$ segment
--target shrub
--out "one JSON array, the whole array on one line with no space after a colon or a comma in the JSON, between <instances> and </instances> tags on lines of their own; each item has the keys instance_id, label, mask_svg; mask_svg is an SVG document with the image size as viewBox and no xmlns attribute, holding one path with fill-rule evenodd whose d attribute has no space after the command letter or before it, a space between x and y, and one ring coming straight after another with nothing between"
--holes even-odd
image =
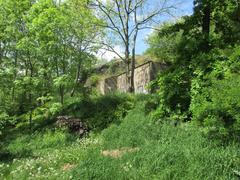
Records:
<instances>
[{"instance_id":1,"label":"shrub","mask_svg":"<svg viewBox=\"0 0 240 180\"><path fill-rule=\"evenodd\" d=\"M6 127L10 126L14 126L16 122L16 118L15 117L11 117L5 112L0 112L0 137L3 133L3 131Z\"/></svg>"},{"instance_id":2,"label":"shrub","mask_svg":"<svg viewBox=\"0 0 240 180\"><path fill-rule=\"evenodd\" d=\"M230 51L231 55L229 56L224 52L215 56L215 62L212 63L211 67L212 67L211 71L207 74L200 70L199 69L195 71L196 77L192 80L191 95L192 96L191 105L190 109L192 113L194 121L198 122L206 128L206 132L212 137L216 137L224 139L235 138L239 138L240 136L240 81L240 65L239 67L240 51L238 47Z\"/></svg>"},{"instance_id":3,"label":"shrub","mask_svg":"<svg viewBox=\"0 0 240 180\"><path fill-rule=\"evenodd\" d=\"M126 116L127 112L131 109L132 109L134 103L134 99L131 95L125 94L116 93L112 93L104 96L101 96L86 98L79 102L74 103L70 105L63 110L63 112L69 115L79 118L87 123L88 127L94 130L101 130L107 127L112 123L114 123L118 124L122 118Z\"/></svg>"},{"instance_id":4,"label":"shrub","mask_svg":"<svg viewBox=\"0 0 240 180\"><path fill-rule=\"evenodd\" d=\"M154 120L158 120L171 119L171 116L175 116L177 114L188 114L188 110L190 103L191 98L190 96L191 74L188 68L181 67L175 68L177 67L171 67L170 69L164 72L160 73L158 77L154 83L152 83L153 88L157 87L158 85L159 89L157 92L158 98L158 102L159 106L156 109L156 110L151 113L151 115ZM188 119L182 118L183 121L186 121Z\"/></svg>"},{"instance_id":5,"label":"shrub","mask_svg":"<svg viewBox=\"0 0 240 180\"><path fill-rule=\"evenodd\" d=\"M151 112L156 110L159 105L159 98L155 95L151 95L153 96L149 96L152 98L148 98L146 101L144 111L145 109L145 113L146 115L151 113Z\"/></svg>"},{"instance_id":6,"label":"shrub","mask_svg":"<svg viewBox=\"0 0 240 180\"><path fill-rule=\"evenodd\" d=\"M88 81L89 85L89 86L94 87L96 87L100 79L101 78L97 75L95 74L91 76Z\"/></svg>"},{"instance_id":7,"label":"shrub","mask_svg":"<svg viewBox=\"0 0 240 180\"><path fill-rule=\"evenodd\" d=\"M200 122L204 126L208 128L208 132L216 137L216 136L223 137L233 137L240 136L240 90L240 75L233 75L223 80L217 80L213 81L211 86L202 88L201 93L195 96L192 102L191 106L191 110L193 114L193 120Z\"/></svg>"},{"instance_id":8,"label":"shrub","mask_svg":"<svg viewBox=\"0 0 240 180\"><path fill-rule=\"evenodd\" d=\"M54 101L50 101L36 108L31 112L31 111L27 113L21 115L16 118L18 122L17 127L25 130L29 129L30 125L30 113L32 113L31 118L32 116L31 129L35 129L42 128L45 126L52 125L55 121L57 116L61 114L62 112L63 107L62 106L60 103L55 103Z\"/></svg>"}]
</instances>

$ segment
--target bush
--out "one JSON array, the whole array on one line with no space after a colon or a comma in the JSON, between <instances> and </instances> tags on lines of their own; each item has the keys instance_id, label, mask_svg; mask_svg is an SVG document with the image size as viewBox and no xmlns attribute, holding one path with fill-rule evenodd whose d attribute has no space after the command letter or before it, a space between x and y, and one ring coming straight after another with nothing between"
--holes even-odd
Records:
<instances>
[{"instance_id":1,"label":"bush","mask_svg":"<svg viewBox=\"0 0 240 180\"><path fill-rule=\"evenodd\" d=\"M88 82L90 87L96 87L100 79L101 78L97 75L95 74L91 76L88 81L90 82Z\"/></svg>"},{"instance_id":2,"label":"bush","mask_svg":"<svg viewBox=\"0 0 240 180\"><path fill-rule=\"evenodd\" d=\"M116 93L112 93L105 96L100 96L88 98L86 98L79 102L74 103L70 105L63 110L63 112L69 115L79 118L83 121L87 123L88 127L93 130L100 130L104 129L110 125L112 123L114 123L119 124L121 119L126 116L128 111L133 108L134 103L134 99L131 95L125 94Z\"/></svg>"},{"instance_id":3,"label":"bush","mask_svg":"<svg viewBox=\"0 0 240 180\"><path fill-rule=\"evenodd\" d=\"M192 95L191 105L190 109L192 113L194 121L198 122L205 127L206 127L206 131L211 137L225 139L234 138L238 139L240 136L240 83L240 68L239 64L240 56L240 51L239 47L229 50L231 54L229 57L225 52L218 53L215 57L215 62L212 63L211 67L212 67L211 71L207 74L200 70L195 70L196 78L192 79L191 97Z\"/></svg>"},{"instance_id":4,"label":"bush","mask_svg":"<svg viewBox=\"0 0 240 180\"><path fill-rule=\"evenodd\" d=\"M156 88L153 86L157 86L160 88L157 92L158 98L158 102L159 106L156 109L156 110L151 113L151 115L154 120L159 120L170 119L177 114L186 114L186 118L181 118L181 120L185 121L187 120L188 112L189 107L191 99L190 94L191 76L189 69L183 67L179 68L175 67L173 67L168 70L164 72L160 73L158 77L154 83L152 83L153 88Z\"/></svg>"},{"instance_id":5,"label":"bush","mask_svg":"<svg viewBox=\"0 0 240 180\"><path fill-rule=\"evenodd\" d=\"M30 114L32 118L31 126L31 129L35 129L42 128L46 126L52 125L55 121L57 116L61 114L62 112L63 107L62 106L60 103L55 103L53 100L52 102L48 102L36 108L31 112L31 111L27 113L21 115L16 118L18 122L16 126L21 129L24 130L29 130L30 126Z\"/></svg>"},{"instance_id":6,"label":"bush","mask_svg":"<svg viewBox=\"0 0 240 180\"><path fill-rule=\"evenodd\" d=\"M16 121L15 117L11 117L5 112L0 112L0 136L4 133L2 132L6 127L10 126L14 126L16 122Z\"/></svg>"},{"instance_id":7,"label":"bush","mask_svg":"<svg viewBox=\"0 0 240 180\"><path fill-rule=\"evenodd\" d=\"M203 126L207 127L209 133L215 137L240 137L240 90L240 75L233 75L223 80L217 80L213 81L211 86L202 88L201 93L195 96L193 100L192 99L191 109L193 116L193 120L200 122Z\"/></svg>"}]
</instances>

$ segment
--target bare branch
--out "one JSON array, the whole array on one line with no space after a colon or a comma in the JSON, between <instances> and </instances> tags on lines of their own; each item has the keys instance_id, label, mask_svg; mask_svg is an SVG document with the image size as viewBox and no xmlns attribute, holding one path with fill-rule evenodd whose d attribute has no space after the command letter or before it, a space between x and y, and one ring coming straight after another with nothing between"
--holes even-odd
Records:
<instances>
[{"instance_id":1,"label":"bare branch","mask_svg":"<svg viewBox=\"0 0 240 180\"><path fill-rule=\"evenodd\" d=\"M106 43L103 42L99 43L103 45L106 47L102 47L102 49L107 50L107 51L115 53L119 58L125 62L126 61L124 57L117 52L112 46Z\"/></svg>"},{"instance_id":2,"label":"bare branch","mask_svg":"<svg viewBox=\"0 0 240 180\"><path fill-rule=\"evenodd\" d=\"M109 28L115 31L119 34L122 39L124 43L126 43L125 40L124 36L123 36L121 31L120 29L116 24L113 19L107 11L108 10L106 6L104 6L99 0L95 0L98 2L98 6L102 12L106 15L109 21L111 22L112 26L107 26L107 28Z\"/></svg>"}]
</instances>

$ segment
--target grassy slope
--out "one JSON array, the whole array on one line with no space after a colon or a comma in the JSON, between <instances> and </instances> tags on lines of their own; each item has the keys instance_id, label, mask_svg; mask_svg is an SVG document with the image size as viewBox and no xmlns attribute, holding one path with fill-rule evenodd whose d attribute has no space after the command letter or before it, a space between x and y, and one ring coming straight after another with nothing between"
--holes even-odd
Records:
<instances>
[{"instance_id":1,"label":"grassy slope","mask_svg":"<svg viewBox=\"0 0 240 180\"><path fill-rule=\"evenodd\" d=\"M107 179L238 179L236 175L240 169L240 156L239 145L233 144L226 146L220 146L210 140L203 137L199 129L190 124L187 124L176 127L164 124L160 125L153 125L147 117L145 117L142 105L137 105L137 107L129 113L119 126L113 125L105 130L100 134L93 134L88 138L80 140L64 131L54 130L48 130L41 132L36 132L33 136L25 135L19 136L5 145L5 149L11 156L0 163L0 179L6 178L7 179L47 179ZM106 150L119 149L125 147L138 147L139 151L125 154L121 157L116 158L106 157L101 154L101 150Z\"/></svg>"}]
</instances>

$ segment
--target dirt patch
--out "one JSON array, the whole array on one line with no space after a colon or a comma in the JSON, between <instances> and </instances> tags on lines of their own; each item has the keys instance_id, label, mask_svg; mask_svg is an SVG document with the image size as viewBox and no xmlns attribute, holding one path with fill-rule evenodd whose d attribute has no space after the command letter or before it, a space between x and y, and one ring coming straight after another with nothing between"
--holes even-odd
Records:
<instances>
[{"instance_id":1,"label":"dirt patch","mask_svg":"<svg viewBox=\"0 0 240 180\"><path fill-rule=\"evenodd\" d=\"M118 158L127 153L131 153L141 150L138 148L129 148L126 147L126 148L117 149L113 150L105 150L100 153L104 156L106 156L116 158Z\"/></svg>"},{"instance_id":2,"label":"dirt patch","mask_svg":"<svg viewBox=\"0 0 240 180\"><path fill-rule=\"evenodd\" d=\"M64 171L68 171L74 168L76 166L73 164L68 163L64 165L63 168Z\"/></svg>"}]
</instances>

